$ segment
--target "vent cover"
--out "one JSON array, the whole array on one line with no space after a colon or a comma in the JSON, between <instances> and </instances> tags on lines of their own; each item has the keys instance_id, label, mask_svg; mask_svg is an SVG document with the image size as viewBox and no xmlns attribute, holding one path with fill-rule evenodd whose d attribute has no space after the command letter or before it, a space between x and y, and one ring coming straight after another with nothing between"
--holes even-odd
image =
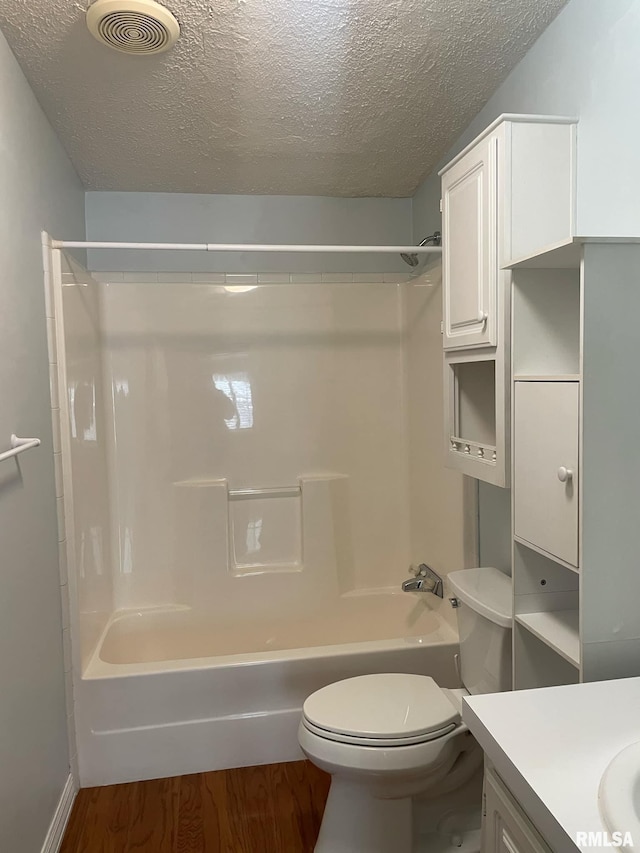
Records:
<instances>
[{"instance_id":1,"label":"vent cover","mask_svg":"<svg viewBox=\"0 0 640 853\"><path fill-rule=\"evenodd\" d=\"M163 52L171 47L179 37L180 28L177 20L166 8L152 0L97 0L88 9L86 14L87 26L94 37L99 41L118 51L132 54L145 55Z\"/></svg>"}]
</instances>

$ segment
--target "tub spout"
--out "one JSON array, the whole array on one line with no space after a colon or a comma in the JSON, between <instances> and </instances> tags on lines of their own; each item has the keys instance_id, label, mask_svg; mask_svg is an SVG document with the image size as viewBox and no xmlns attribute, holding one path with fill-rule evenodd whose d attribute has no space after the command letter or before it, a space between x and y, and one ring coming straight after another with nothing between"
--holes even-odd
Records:
<instances>
[{"instance_id":1,"label":"tub spout","mask_svg":"<svg viewBox=\"0 0 640 853\"><path fill-rule=\"evenodd\" d=\"M413 591L430 592L443 599L443 583L442 579L435 571L425 564L420 564L415 572L416 576L402 582L402 591L408 592Z\"/></svg>"},{"instance_id":2,"label":"tub spout","mask_svg":"<svg viewBox=\"0 0 640 853\"><path fill-rule=\"evenodd\" d=\"M402 591L406 592L413 591L423 591L425 587L424 586L424 578L412 578L406 580L402 582Z\"/></svg>"}]
</instances>

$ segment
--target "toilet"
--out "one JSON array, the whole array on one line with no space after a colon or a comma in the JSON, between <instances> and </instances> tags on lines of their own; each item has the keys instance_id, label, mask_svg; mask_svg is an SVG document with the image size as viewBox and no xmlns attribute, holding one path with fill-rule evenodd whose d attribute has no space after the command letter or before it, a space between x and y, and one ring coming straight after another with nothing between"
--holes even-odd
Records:
<instances>
[{"instance_id":1,"label":"toilet","mask_svg":"<svg viewBox=\"0 0 640 853\"><path fill-rule=\"evenodd\" d=\"M511 690L511 639L512 603L510 578L492 567L456 571L447 576L455 597L451 600L456 609L460 639L459 669L462 688L440 688L429 675L388 673L359 676L330 684L310 695L305 701L297 738L303 751L312 763L333 776L315 853L411 853L413 845L412 799L438 786L438 791L450 790L467 781L478 766L478 748L461 718L463 695Z\"/></svg>"}]
</instances>

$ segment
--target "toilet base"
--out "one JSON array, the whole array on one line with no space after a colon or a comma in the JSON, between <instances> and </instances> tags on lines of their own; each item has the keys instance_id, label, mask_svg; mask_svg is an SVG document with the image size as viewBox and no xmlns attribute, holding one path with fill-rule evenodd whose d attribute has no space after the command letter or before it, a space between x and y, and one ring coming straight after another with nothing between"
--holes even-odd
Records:
<instances>
[{"instance_id":1,"label":"toilet base","mask_svg":"<svg viewBox=\"0 0 640 853\"><path fill-rule=\"evenodd\" d=\"M333 775L319 836L313 853L411 853L413 832L412 825L412 801L410 797L395 799L375 799L368 788Z\"/></svg>"}]
</instances>

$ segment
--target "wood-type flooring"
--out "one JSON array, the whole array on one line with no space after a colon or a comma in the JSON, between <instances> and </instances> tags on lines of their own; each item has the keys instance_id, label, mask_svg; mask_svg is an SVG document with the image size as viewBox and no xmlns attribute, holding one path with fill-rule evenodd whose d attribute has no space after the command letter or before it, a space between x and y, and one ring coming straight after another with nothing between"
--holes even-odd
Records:
<instances>
[{"instance_id":1,"label":"wood-type flooring","mask_svg":"<svg viewBox=\"0 0 640 853\"><path fill-rule=\"evenodd\" d=\"M316 840L329 786L329 776L305 761L219 771L95 788L81 789L74 804L60 853L311 853Z\"/></svg>"}]
</instances>

